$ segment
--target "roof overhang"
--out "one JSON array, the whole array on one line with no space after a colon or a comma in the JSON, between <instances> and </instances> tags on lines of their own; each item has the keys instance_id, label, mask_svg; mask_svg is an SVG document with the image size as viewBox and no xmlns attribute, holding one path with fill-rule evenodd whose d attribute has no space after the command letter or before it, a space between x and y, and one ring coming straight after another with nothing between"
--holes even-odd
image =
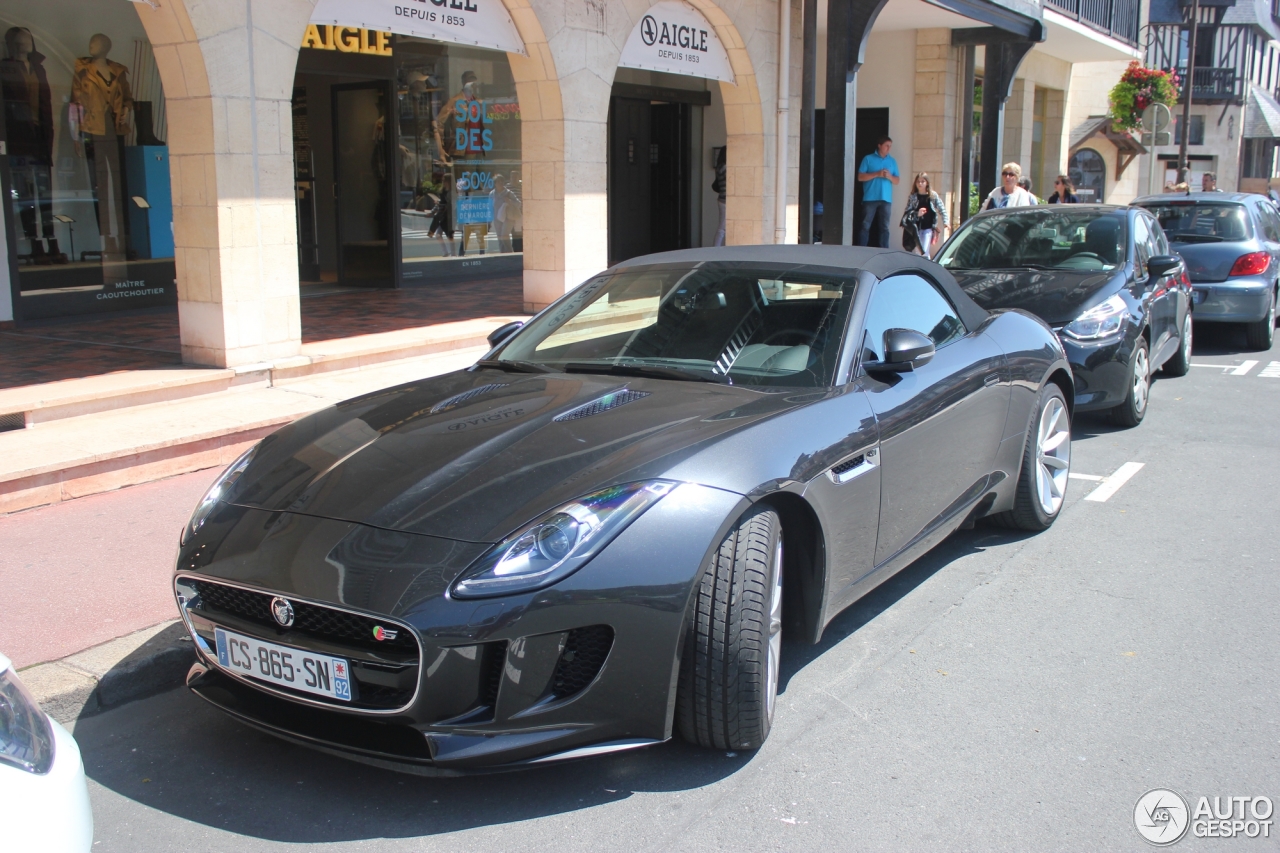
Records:
<instances>
[{"instance_id":1,"label":"roof overhang","mask_svg":"<svg viewBox=\"0 0 1280 853\"><path fill-rule=\"evenodd\" d=\"M1097 138L1104 138L1117 149L1117 155L1115 179L1119 180L1123 173L1136 157L1149 152L1140 141L1127 132L1113 130L1111 118L1104 116L1093 116L1073 129L1070 138L1069 157L1091 140Z\"/></svg>"},{"instance_id":2,"label":"roof overhang","mask_svg":"<svg viewBox=\"0 0 1280 853\"><path fill-rule=\"evenodd\" d=\"M1037 51L1069 62L1128 61L1142 58L1142 54L1138 49L1075 20L1046 6L1043 11L1046 40L1036 47Z\"/></svg>"},{"instance_id":3,"label":"roof overhang","mask_svg":"<svg viewBox=\"0 0 1280 853\"><path fill-rule=\"evenodd\" d=\"M1250 86L1244 117L1242 139L1280 139L1280 104L1266 91L1256 86Z\"/></svg>"}]
</instances>

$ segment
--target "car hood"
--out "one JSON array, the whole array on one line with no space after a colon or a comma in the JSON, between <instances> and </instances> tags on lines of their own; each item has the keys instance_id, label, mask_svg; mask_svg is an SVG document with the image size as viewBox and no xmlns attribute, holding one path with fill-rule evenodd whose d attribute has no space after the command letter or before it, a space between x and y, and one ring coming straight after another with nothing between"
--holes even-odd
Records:
<instances>
[{"instance_id":1,"label":"car hood","mask_svg":"<svg viewBox=\"0 0 1280 853\"><path fill-rule=\"evenodd\" d=\"M1235 261L1241 256L1261 249L1261 245L1251 242L1182 242L1170 240L1171 247L1185 262L1190 279L1194 282L1218 282L1226 280Z\"/></svg>"},{"instance_id":2,"label":"car hood","mask_svg":"<svg viewBox=\"0 0 1280 853\"><path fill-rule=\"evenodd\" d=\"M989 311L1002 309L1019 308L1036 315L1052 326L1069 322L1095 303L1116 275L1116 271L1096 272L1053 270L1010 269L1006 270L950 270L958 283L973 300Z\"/></svg>"},{"instance_id":3,"label":"car hood","mask_svg":"<svg viewBox=\"0 0 1280 853\"><path fill-rule=\"evenodd\" d=\"M381 391L333 406L285 427L263 440L232 495L233 504L357 523L377 528L479 543L495 542L554 507L609 485L658 477L723 435L825 396L829 391L765 390L700 383L588 374L511 374L493 370L463 371Z\"/></svg>"}]
</instances>

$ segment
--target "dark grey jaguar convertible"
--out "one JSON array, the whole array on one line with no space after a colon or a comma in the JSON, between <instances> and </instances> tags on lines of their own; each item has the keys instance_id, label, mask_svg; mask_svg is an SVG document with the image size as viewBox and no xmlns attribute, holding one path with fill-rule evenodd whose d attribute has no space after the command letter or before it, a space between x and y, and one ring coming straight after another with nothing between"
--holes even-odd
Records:
<instances>
[{"instance_id":1,"label":"dark grey jaguar convertible","mask_svg":"<svg viewBox=\"0 0 1280 853\"><path fill-rule=\"evenodd\" d=\"M636 258L587 281L520 328L495 331L494 350L470 369L373 393L318 412L272 434L230 467L200 503L183 534L173 587L200 655L187 681L194 693L244 722L289 740L372 763L425 774L507 768L606 753L683 737L710 748L754 749L768 736L774 712L782 633L816 642L832 617L960 527L986 515L1029 531L1048 528L1061 510L1069 469L1072 380L1062 347L1043 322L1019 311L989 313L975 306L944 269L908 253L841 247L783 246L688 251Z\"/></svg>"}]
</instances>

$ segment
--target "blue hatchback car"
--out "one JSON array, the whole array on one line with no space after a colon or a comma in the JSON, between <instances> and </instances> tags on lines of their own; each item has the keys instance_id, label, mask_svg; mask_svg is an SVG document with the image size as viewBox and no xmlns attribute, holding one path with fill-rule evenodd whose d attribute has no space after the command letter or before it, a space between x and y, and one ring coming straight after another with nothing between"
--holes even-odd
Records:
<instances>
[{"instance_id":1,"label":"blue hatchback car","mask_svg":"<svg viewBox=\"0 0 1280 853\"><path fill-rule=\"evenodd\" d=\"M1177 195L1166 194L1141 198L1133 203L1153 213L1159 221L1173 250L1184 259L1193 287L1194 317L1197 324L1208 322L1242 324L1252 349L1269 350L1273 343L1280 272L1280 214L1265 196L1243 193L1197 192Z\"/></svg>"}]
</instances>

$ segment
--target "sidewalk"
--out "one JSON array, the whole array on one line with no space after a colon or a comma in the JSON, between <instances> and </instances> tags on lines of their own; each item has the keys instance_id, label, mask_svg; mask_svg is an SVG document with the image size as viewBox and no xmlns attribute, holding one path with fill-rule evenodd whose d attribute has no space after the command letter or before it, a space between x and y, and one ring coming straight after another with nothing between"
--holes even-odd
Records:
<instances>
[{"instance_id":1,"label":"sidewalk","mask_svg":"<svg viewBox=\"0 0 1280 853\"><path fill-rule=\"evenodd\" d=\"M62 657L174 616L168 582L180 529L221 465L206 465L199 471L68 502L0 517L0 648L18 667ZM88 432L87 438L103 444L121 433L138 440L138 432L153 428L158 436L173 428L207 427L214 419L264 421L270 413L287 421L362 393L465 367L485 351L481 348L412 359L363 370L329 374L276 387L239 391L70 419L15 433L0 433L0 464L10 465L17 452L6 445L10 438L36 437L44 451L56 450L63 432Z\"/></svg>"}]
</instances>

